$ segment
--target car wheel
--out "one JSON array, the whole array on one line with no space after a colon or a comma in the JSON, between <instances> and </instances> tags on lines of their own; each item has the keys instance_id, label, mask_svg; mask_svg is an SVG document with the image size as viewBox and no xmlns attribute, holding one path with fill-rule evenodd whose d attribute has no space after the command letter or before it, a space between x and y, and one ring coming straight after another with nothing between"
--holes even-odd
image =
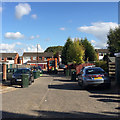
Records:
<instances>
[{"instance_id":1,"label":"car wheel","mask_svg":"<svg viewBox=\"0 0 120 120\"><path fill-rule=\"evenodd\" d=\"M32 83L31 79L30 81L29 79L29 85L33 84Z\"/></svg>"},{"instance_id":2,"label":"car wheel","mask_svg":"<svg viewBox=\"0 0 120 120\"><path fill-rule=\"evenodd\" d=\"M81 86L80 84L81 89L86 89L86 86L85 86L83 81L81 81Z\"/></svg>"},{"instance_id":3,"label":"car wheel","mask_svg":"<svg viewBox=\"0 0 120 120\"><path fill-rule=\"evenodd\" d=\"M32 75L31 80L33 83L34 81L34 77Z\"/></svg>"},{"instance_id":4,"label":"car wheel","mask_svg":"<svg viewBox=\"0 0 120 120\"><path fill-rule=\"evenodd\" d=\"M23 88L23 85L21 85L21 88Z\"/></svg>"},{"instance_id":5,"label":"car wheel","mask_svg":"<svg viewBox=\"0 0 120 120\"><path fill-rule=\"evenodd\" d=\"M10 81L10 85L13 85L12 81Z\"/></svg>"}]
</instances>

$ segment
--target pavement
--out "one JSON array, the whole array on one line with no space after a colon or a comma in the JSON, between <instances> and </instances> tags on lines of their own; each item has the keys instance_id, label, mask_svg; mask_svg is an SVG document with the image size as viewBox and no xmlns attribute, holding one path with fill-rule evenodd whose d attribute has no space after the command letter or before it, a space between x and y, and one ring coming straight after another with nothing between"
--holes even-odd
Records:
<instances>
[{"instance_id":1,"label":"pavement","mask_svg":"<svg viewBox=\"0 0 120 120\"><path fill-rule=\"evenodd\" d=\"M81 90L76 81L72 81L71 82L70 77L65 77L65 76L61 74L55 75L49 75L45 74L39 78L31 85L27 88L14 87L13 86L14 90L10 90L6 92L3 92L2 97L2 117L5 118L118 118L119 116L119 112L120 108L117 103L120 103L120 99L119 92L118 88L113 85L115 84L113 84L111 89L97 88L92 87L85 90Z\"/></svg>"}]
</instances>

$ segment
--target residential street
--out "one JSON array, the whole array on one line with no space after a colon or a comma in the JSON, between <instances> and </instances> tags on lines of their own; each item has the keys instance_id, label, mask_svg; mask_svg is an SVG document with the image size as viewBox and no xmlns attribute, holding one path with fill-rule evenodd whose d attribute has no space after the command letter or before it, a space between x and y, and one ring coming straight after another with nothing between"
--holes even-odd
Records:
<instances>
[{"instance_id":1,"label":"residential street","mask_svg":"<svg viewBox=\"0 0 120 120\"><path fill-rule=\"evenodd\" d=\"M14 88L16 89L2 94L2 105L3 118L32 118L32 117L36 118L40 117L45 118L93 118L104 118L108 117L110 118L114 117L118 117L118 113L120 109L118 105L120 101L120 96L118 96L118 90L114 88L115 89L112 88L109 90L101 88L93 88L93 87L86 90L81 90L77 83L70 80L70 77L66 77L62 75L50 75L44 74L44 75L37 79L32 85L27 88Z\"/></svg>"}]
</instances>

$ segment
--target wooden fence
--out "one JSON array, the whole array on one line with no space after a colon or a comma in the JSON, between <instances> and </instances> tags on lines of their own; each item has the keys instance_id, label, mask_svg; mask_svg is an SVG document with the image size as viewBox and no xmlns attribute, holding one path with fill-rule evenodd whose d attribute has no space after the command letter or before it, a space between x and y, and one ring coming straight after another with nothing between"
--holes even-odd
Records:
<instances>
[{"instance_id":1,"label":"wooden fence","mask_svg":"<svg viewBox=\"0 0 120 120\"><path fill-rule=\"evenodd\" d=\"M109 73L109 77L114 78L115 78L115 71L116 67L115 66L115 62L109 62L108 65Z\"/></svg>"}]
</instances>

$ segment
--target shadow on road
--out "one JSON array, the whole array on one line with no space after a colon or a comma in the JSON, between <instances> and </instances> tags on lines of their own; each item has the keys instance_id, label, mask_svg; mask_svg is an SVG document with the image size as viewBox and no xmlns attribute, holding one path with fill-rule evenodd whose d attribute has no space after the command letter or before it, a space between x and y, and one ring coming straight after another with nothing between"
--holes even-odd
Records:
<instances>
[{"instance_id":1,"label":"shadow on road","mask_svg":"<svg viewBox=\"0 0 120 120\"><path fill-rule=\"evenodd\" d=\"M77 84L76 86L76 83L70 83L72 84L67 83L66 84L62 84L52 85L48 85L48 88L51 89L55 89L68 90L80 90L80 88Z\"/></svg>"},{"instance_id":2,"label":"shadow on road","mask_svg":"<svg viewBox=\"0 0 120 120\"><path fill-rule=\"evenodd\" d=\"M65 82L78 82L76 81L69 80L63 79L55 79L52 81L56 81Z\"/></svg>"},{"instance_id":3,"label":"shadow on road","mask_svg":"<svg viewBox=\"0 0 120 120\"><path fill-rule=\"evenodd\" d=\"M23 120L23 118L29 118L29 120L31 119L32 120L44 118L46 119L47 118L51 118L53 119L56 118L54 119L58 118L63 120L64 117L64 119L67 118L72 119L72 118L76 119L75 118L79 120L101 120L101 118L107 120L114 120L112 119L118 120L118 116L117 113L112 112L112 113L109 112L97 114L96 113L80 112L72 111L74 112L66 112L50 111L46 111L34 110L32 111L38 114L38 116L24 114L14 113L9 112L5 111L2 111L2 120L6 119L7 118L9 120L10 120L11 117L11 120L15 119L19 120L17 119ZM109 113L111 115L105 115Z\"/></svg>"}]
</instances>

